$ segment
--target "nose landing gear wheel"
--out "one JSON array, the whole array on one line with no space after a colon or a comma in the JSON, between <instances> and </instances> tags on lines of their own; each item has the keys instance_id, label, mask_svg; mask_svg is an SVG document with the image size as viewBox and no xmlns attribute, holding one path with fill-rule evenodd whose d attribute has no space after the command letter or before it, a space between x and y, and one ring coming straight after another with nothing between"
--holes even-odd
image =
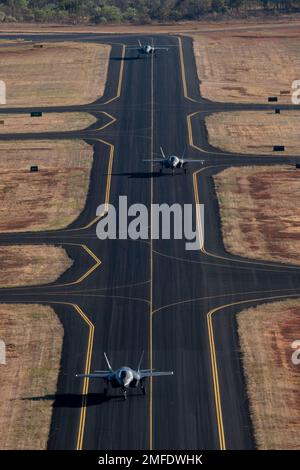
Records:
<instances>
[{"instance_id":1,"label":"nose landing gear wheel","mask_svg":"<svg viewBox=\"0 0 300 470\"><path fill-rule=\"evenodd\" d=\"M145 397L146 393L146 389L145 386L143 386L141 387L142 393Z\"/></svg>"}]
</instances>

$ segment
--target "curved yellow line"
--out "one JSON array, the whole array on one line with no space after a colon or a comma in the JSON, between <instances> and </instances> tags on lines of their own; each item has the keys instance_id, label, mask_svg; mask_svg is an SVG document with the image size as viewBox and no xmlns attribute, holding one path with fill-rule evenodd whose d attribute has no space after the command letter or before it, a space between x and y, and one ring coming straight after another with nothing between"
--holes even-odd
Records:
<instances>
[{"instance_id":1,"label":"curved yellow line","mask_svg":"<svg viewBox=\"0 0 300 470\"><path fill-rule=\"evenodd\" d=\"M216 413L218 428L219 442L220 450L226 450L226 445L224 428L221 399L219 381L218 366L217 362L215 345L213 327L212 318L214 314L226 308L234 306L241 305L248 303L252 303L272 300L289 298L294 297L299 297L299 294L288 294L290 295L273 296L269 297L265 297L247 300L225 304L221 306L215 308L211 310L207 313L207 324L209 340L211 364L212 370L214 390Z\"/></svg>"},{"instance_id":2,"label":"curved yellow line","mask_svg":"<svg viewBox=\"0 0 300 470\"><path fill-rule=\"evenodd\" d=\"M108 209L108 207L110 196L111 181L112 171L114 156L114 145L102 139L98 138L90 138L90 140L93 140L98 141L108 146L110 150L109 153L109 158L107 174L106 188L105 199L105 211L99 215L97 216L88 223L85 225L81 227L72 228L68 229L62 229L62 231L67 232L73 232L78 231L85 230L89 228L99 221L106 213Z\"/></svg>"},{"instance_id":3,"label":"curved yellow line","mask_svg":"<svg viewBox=\"0 0 300 470\"><path fill-rule=\"evenodd\" d=\"M90 248L89 248L84 244L65 243L61 243L61 245L70 246L77 246L82 248L85 252L89 254L90 257L94 259L95 263L91 268L90 268L81 276L77 279L77 280L66 283L58 284L54 284L53 287L58 287L75 285L80 283L95 271L101 264L101 260L95 255Z\"/></svg>"},{"instance_id":4,"label":"curved yellow line","mask_svg":"<svg viewBox=\"0 0 300 470\"><path fill-rule=\"evenodd\" d=\"M292 270L299 270L299 267L282 263L282 264L275 263L269 262L269 263L256 260L240 259L233 257L227 257L215 254L206 250L204 244L204 232L201 221L201 216L200 218L197 211L196 215L197 225L197 229L200 239L203 242L200 251L204 254L211 257L218 259L240 263L245 264L257 265L261 266L265 266L270 268L275 267ZM193 173L194 198L196 204L200 204L199 197L197 177L199 173L211 168L222 167L222 165L214 165L208 167L202 168L198 170Z\"/></svg>"},{"instance_id":5,"label":"curved yellow line","mask_svg":"<svg viewBox=\"0 0 300 470\"><path fill-rule=\"evenodd\" d=\"M92 132L100 131L103 130L108 127L115 123L117 120L116 118L107 112L105 111L98 111L97 114L103 114L109 118L110 120L106 123L100 127L99 128L95 128L90 130ZM95 114L97 113L95 112L94 112Z\"/></svg>"},{"instance_id":6,"label":"curved yellow line","mask_svg":"<svg viewBox=\"0 0 300 470\"><path fill-rule=\"evenodd\" d=\"M85 362L85 374L90 374L91 360L93 348L94 335L95 327L93 323L78 305L73 303L68 302L54 301L46 301L42 300L40 301L35 301L36 304L63 305L71 306L81 317L87 325L89 329L88 339ZM86 415L87 398L89 386L89 378L85 377L83 382L82 395L82 399L80 411L79 422L76 443L76 450L81 450L83 446L83 441L85 425ZM32 303L32 301L27 301L17 302L13 301L9 303Z\"/></svg>"},{"instance_id":7,"label":"curved yellow line","mask_svg":"<svg viewBox=\"0 0 300 470\"><path fill-rule=\"evenodd\" d=\"M198 101L192 98L188 95L187 85L185 68L184 59L184 57L182 45L182 41L180 36L177 36L178 41L179 45L179 53L181 68L181 75L183 86L183 93L185 98L193 102L199 103L198 102Z\"/></svg>"},{"instance_id":8,"label":"curved yellow line","mask_svg":"<svg viewBox=\"0 0 300 470\"><path fill-rule=\"evenodd\" d=\"M120 64L119 77L117 91L116 95L105 102L100 105L106 105L117 99L121 96L122 87L124 71L124 61L126 48L125 44L122 44L122 51Z\"/></svg>"}]
</instances>

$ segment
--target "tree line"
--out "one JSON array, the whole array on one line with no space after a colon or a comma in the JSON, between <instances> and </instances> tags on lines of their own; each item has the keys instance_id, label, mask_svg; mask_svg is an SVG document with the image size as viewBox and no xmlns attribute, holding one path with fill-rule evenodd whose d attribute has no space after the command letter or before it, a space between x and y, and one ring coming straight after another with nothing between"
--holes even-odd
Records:
<instances>
[{"instance_id":1,"label":"tree line","mask_svg":"<svg viewBox=\"0 0 300 470\"><path fill-rule=\"evenodd\" d=\"M272 13L300 11L300 0L133 0L10 0L0 0L0 21L50 22L73 23L93 23L97 24L118 23L149 24L153 22L172 22L182 20L198 20L204 17L239 16L264 12Z\"/></svg>"}]
</instances>

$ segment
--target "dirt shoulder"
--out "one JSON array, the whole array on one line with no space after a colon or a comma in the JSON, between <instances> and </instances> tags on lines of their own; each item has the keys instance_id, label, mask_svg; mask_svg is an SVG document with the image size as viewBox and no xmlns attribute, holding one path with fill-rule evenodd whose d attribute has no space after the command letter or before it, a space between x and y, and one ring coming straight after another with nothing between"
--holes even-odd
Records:
<instances>
[{"instance_id":1,"label":"dirt shoulder","mask_svg":"<svg viewBox=\"0 0 300 470\"><path fill-rule=\"evenodd\" d=\"M234 29L258 29L263 27L274 28L296 26L300 24L300 13L294 13L292 14L280 14L280 16L256 16L245 19L238 18L234 19L205 19L197 21L184 21L164 23L153 23L149 25L118 24L86 25L69 25L45 23L8 23L2 22L0 25L0 32L6 33L10 32L23 33L31 32L36 33L43 33L47 32L51 33L64 32L64 33L85 32L90 33L115 34L119 33L132 34L142 33L147 34L159 33L157 34L170 33L215 30Z\"/></svg>"},{"instance_id":2,"label":"dirt shoulder","mask_svg":"<svg viewBox=\"0 0 300 470\"><path fill-rule=\"evenodd\" d=\"M66 252L63 248L49 245L13 245L11 246L0 246L0 263L1 267L0 274L0 287L9 287L47 284L55 281L72 265L72 261L68 256Z\"/></svg>"},{"instance_id":3,"label":"dirt shoulder","mask_svg":"<svg viewBox=\"0 0 300 470\"><path fill-rule=\"evenodd\" d=\"M69 113L43 113L43 115L39 117L33 117L29 114L0 114L0 134L11 133L28 133L51 132L56 132L75 131L87 128L96 122L97 120L94 116L88 113L71 112Z\"/></svg>"},{"instance_id":4,"label":"dirt shoulder","mask_svg":"<svg viewBox=\"0 0 300 470\"><path fill-rule=\"evenodd\" d=\"M273 151L273 145L284 145L285 149L282 155L300 155L300 149L299 137L300 129L300 113L297 111L283 111L279 114L275 114L274 111L247 111L241 112L217 113L206 117L206 125L210 144L223 150L238 153L274 155L279 153Z\"/></svg>"},{"instance_id":5,"label":"dirt shoulder","mask_svg":"<svg viewBox=\"0 0 300 470\"><path fill-rule=\"evenodd\" d=\"M48 106L78 105L92 102L101 97L104 91L107 75L109 56L111 47L109 45L74 42L52 42L36 44L26 42L13 45L2 45L0 52L1 79L6 83L6 104L1 107Z\"/></svg>"},{"instance_id":6,"label":"dirt shoulder","mask_svg":"<svg viewBox=\"0 0 300 470\"><path fill-rule=\"evenodd\" d=\"M11 305L0 304L0 338L6 343L6 365L0 364L1 375L0 390L1 397L0 408L0 449L10 449L14 450L25 449L46 449L51 422L53 399L49 399L56 391L62 347L63 335L63 328L55 313L50 307L32 304L20 305Z\"/></svg>"},{"instance_id":7,"label":"dirt shoulder","mask_svg":"<svg viewBox=\"0 0 300 470\"><path fill-rule=\"evenodd\" d=\"M64 228L76 219L84 208L89 186L90 175L93 159L93 147L80 140L37 141L1 141L0 146L0 196L1 200L0 215L0 232L27 231L37 231ZM33 173L29 172L32 165L38 165L40 171Z\"/></svg>"},{"instance_id":8,"label":"dirt shoulder","mask_svg":"<svg viewBox=\"0 0 300 470\"><path fill-rule=\"evenodd\" d=\"M229 253L248 258L295 264L300 264L300 209L297 203L300 197L299 170L295 170L292 166L254 166L246 167L229 168L214 176L214 180L219 203L223 240L225 248Z\"/></svg>"},{"instance_id":9,"label":"dirt shoulder","mask_svg":"<svg viewBox=\"0 0 300 470\"><path fill-rule=\"evenodd\" d=\"M257 447L261 449L299 449L300 415L300 407L299 392L300 382L299 365L294 365L292 361L293 348L292 343L299 338L300 324L300 299L265 304L242 311L237 316L238 332L240 340L242 359L246 380L251 415Z\"/></svg>"}]
</instances>

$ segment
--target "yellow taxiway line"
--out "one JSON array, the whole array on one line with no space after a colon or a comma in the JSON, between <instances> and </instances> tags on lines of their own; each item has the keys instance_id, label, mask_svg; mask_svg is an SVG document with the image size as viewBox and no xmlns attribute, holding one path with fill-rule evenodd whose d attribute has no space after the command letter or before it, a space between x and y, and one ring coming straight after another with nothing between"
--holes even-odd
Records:
<instances>
[{"instance_id":1,"label":"yellow taxiway line","mask_svg":"<svg viewBox=\"0 0 300 470\"><path fill-rule=\"evenodd\" d=\"M149 332L149 347L150 369L153 370L153 251L152 228L152 222L153 214L152 210L154 189L153 184L153 178L151 177L150 195L151 211L150 234L150 299ZM153 165L154 143L154 65L153 54L151 57L151 141L150 145L151 165L151 173L153 173ZM153 451L153 380L150 376L149 383L149 388L150 392L149 395L149 449Z\"/></svg>"},{"instance_id":2,"label":"yellow taxiway line","mask_svg":"<svg viewBox=\"0 0 300 470\"><path fill-rule=\"evenodd\" d=\"M122 51L120 64L119 77L118 82L117 91L116 95L105 102L104 101L103 105L106 105L117 99L121 96L123 79L124 71L124 61L126 48L125 44L122 44Z\"/></svg>"},{"instance_id":3,"label":"yellow taxiway line","mask_svg":"<svg viewBox=\"0 0 300 470\"><path fill-rule=\"evenodd\" d=\"M211 363L213 380L216 412L218 428L219 442L220 450L226 450L225 432L224 429L223 419L220 390L219 381L218 367L217 362L215 345L213 329L213 315L227 308L234 306L238 306L243 305L248 303L252 303L265 302L288 298L299 297L299 293L297 294L291 294L278 296L264 297L230 303L222 305L211 310L207 314L207 325L209 338Z\"/></svg>"}]
</instances>

